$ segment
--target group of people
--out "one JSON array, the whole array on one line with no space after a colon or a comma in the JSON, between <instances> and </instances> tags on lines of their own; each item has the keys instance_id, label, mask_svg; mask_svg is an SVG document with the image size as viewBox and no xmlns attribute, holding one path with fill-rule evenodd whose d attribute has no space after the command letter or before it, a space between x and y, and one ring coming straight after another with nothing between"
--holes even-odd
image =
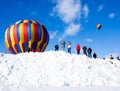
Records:
<instances>
[{"instance_id":1,"label":"group of people","mask_svg":"<svg viewBox=\"0 0 120 91\"><path fill-rule=\"evenodd\" d=\"M97 58L97 54L94 52L92 56L92 49L90 47L88 48L85 46L82 47L83 53L84 54L90 58L92 58L93 55L93 58ZM67 44L68 53L71 53L71 42L69 40ZM78 44L76 45L76 49L78 56L80 53L81 48L80 44ZM62 43L61 41L61 45L63 52L65 49L66 42L64 40ZM53 47L55 47L55 51L58 51L59 49L59 45L57 44Z\"/></svg>"},{"instance_id":2,"label":"group of people","mask_svg":"<svg viewBox=\"0 0 120 91\"><path fill-rule=\"evenodd\" d=\"M108 56L110 57L104 57L103 59L105 60L107 58L112 59L110 60L116 59L120 61L120 60L119 56L116 57L111 54L111 55Z\"/></svg>"},{"instance_id":3,"label":"group of people","mask_svg":"<svg viewBox=\"0 0 120 91\"><path fill-rule=\"evenodd\" d=\"M71 53L71 42L69 40L67 44L68 52L69 53ZM61 45L63 52L65 49L66 42L64 40L62 43L61 41ZM57 43L54 47L55 47L55 51L58 51L59 49L59 47Z\"/></svg>"},{"instance_id":4,"label":"group of people","mask_svg":"<svg viewBox=\"0 0 120 91\"><path fill-rule=\"evenodd\" d=\"M90 58L92 58L92 49L90 47L88 48L85 46L82 47L83 53L83 54L89 57ZM80 50L81 50L80 44L77 44L76 48L78 56L80 54ZM97 55L94 51L93 56L93 58L97 58Z\"/></svg>"}]
</instances>

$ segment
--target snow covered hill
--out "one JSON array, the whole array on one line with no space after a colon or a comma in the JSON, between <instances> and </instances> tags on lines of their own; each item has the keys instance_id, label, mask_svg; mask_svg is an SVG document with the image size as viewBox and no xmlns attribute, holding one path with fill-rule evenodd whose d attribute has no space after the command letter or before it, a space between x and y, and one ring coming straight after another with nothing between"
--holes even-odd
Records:
<instances>
[{"instance_id":1,"label":"snow covered hill","mask_svg":"<svg viewBox=\"0 0 120 91\"><path fill-rule=\"evenodd\" d=\"M96 86L120 86L120 61L119 61L116 59L112 60L108 59L102 60L104 59L97 59L89 58L84 55L69 54L62 51L56 51L58 52L52 51L47 51L49 52L39 53L21 53L16 55L8 54L0 54L0 91L9 91L5 88L15 87L13 88L28 87L41 88L47 86L61 87L72 86L81 86L85 87Z\"/></svg>"}]
</instances>

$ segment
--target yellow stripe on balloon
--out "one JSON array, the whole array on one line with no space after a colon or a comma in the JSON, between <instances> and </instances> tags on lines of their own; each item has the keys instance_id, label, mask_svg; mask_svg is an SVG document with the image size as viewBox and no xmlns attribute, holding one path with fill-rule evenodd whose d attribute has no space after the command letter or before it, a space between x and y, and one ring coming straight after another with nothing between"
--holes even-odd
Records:
<instances>
[{"instance_id":1,"label":"yellow stripe on balloon","mask_svg":"<svg viewBox=\"0 0 120 91\"><path fill-rule=\"evenodd\" d=\"M17 24L21 22L23 20L20 20L15 23L16 24Z\"/></svg>"},{"instance_id":2,"label":"yellow stripe on balloon","mask_svg":"<svg viewBox=\"0 0 120 91\"><path fill-rule=\"evenodd\" d=\"M8 28L5 33L5 44L8 49L10 47L7 36L8 32L8 29L10 28Z\"/></svg>"},{"instance_id":3,"label":"yellow stripe on balloon","mask_svg":"<svg viewBox=\"0 0 120 91\"><path fill-rule=\"evenodd\" d=\"M29 42L29 47L31 48L32 43L34 42L34 35L35 37L34 32L34 26L32 22L31 24L31 40Z\"/></svg>"},{"instance_id":4,"label":"yellow stripe on balloon","mask_svg":"<svg viewBox=\"0 0 120 91\"><path fill-rule=\"evenodd\" d=\"M28 20L24 20L23 23L28 23L30 21Z\"/></svg>"},{"instance_id":5,"label":"yellow stripe on balloon","mask_svg":"<svg viewBox=\"0 0 120 91\"><path fill-rule=\"evenodd\" d=\"M37 46L37 50L38 50L43 41L43 36L44 38L43 34L44 35L43 29L41 24L40 26L42 34L41 35L41 39L38 43Z\"/></svg>"},{"instance_id":6,"label":"yellow stripe on balloon","mask_svg":"<svg viewBox=\"0 0 120 91\"><path fill-rule=\"evenodd\" d=\"M47 40L46 42L43 46L41 51L44 51L47 45Z\"/></svg>"},{"instance_id":7,"label":"yellow stripe on balloon","mask_svg":"<svg viewBox=\"0 0 120 91\"><path fill-rule=\"evenodd\" d=\"M21 51L24 52L23 48L22 44L23 46L24 40L24 33L23 24L24 23L20 24L19 32L20 38L20 42L19 43Z\"/></svg>"},{"instance_id":8,"label":"yellow stripe on balloon","mask_svg":"<svg viewBox=\"0 0 120 91\"><path fill-rule=\"evenodd\" d=\"M31 21L36 24L37 24L37 22L33 20Z\"/></svg>"},{"instance_id":9,"label":"yellow stripe on balloon","mask_svg":"<svg viewBox=\"0 0 120 91\"><path fill-rule=\"evenodd\" d=\"M11 43L12 47L17 54L17 51L15 47L15 43L14 36L14 26L13 24L10 28L10 33Z\"/></svg>"}]
</instances>

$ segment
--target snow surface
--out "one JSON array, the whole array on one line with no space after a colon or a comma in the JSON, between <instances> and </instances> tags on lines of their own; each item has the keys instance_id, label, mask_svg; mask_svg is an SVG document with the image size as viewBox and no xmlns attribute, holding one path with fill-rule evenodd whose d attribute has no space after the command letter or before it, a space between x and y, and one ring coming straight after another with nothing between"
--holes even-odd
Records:
<instances>
[{"instance_id":1,"label":"snow surface","mask_svg":"<svg viewBox=\"0 0 120 91\"><path fill-rule=\"evenodd\" d=\"M117 59L111 60L108 58L104 60L102 59L97 59L89 58L84 55L81 55L71 54L61 51L47 51L49 52L39 53L31 53L33 52L27 53L21 53L16 55L0 53L0 91L62 91L90 91L102 91L100 90L107 91L105 90L114 91L120 91L120 63Z\"/></svg>"}]
</instances>

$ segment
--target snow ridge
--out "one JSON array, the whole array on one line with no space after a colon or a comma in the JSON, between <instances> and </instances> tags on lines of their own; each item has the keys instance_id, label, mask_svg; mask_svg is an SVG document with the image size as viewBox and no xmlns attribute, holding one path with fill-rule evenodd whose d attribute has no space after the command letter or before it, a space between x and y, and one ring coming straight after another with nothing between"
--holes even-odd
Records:
<instances>
[{"instance_id":1,"label":"snow ridge","mask_svg":"<svg viewBox=\"0 0 120 91\"><path fill-rule=\"evenodd\" d=\"M63 86L109 86L120 86L120 61L116 60L117 59L112 60L108 59L102 60L104 59L97 59L89 58L84 55L81 55L71 54L61 51L56 51L58 52L52 51L47 51L49 52L39 53L31 53L33 52L27 53L21 53L16 55L8 54L0 54L0 84L1 88L9 86L19 87L22 86L31 86L35 87L52 86L60 87Z\"/></svg>"}]
</instances>

